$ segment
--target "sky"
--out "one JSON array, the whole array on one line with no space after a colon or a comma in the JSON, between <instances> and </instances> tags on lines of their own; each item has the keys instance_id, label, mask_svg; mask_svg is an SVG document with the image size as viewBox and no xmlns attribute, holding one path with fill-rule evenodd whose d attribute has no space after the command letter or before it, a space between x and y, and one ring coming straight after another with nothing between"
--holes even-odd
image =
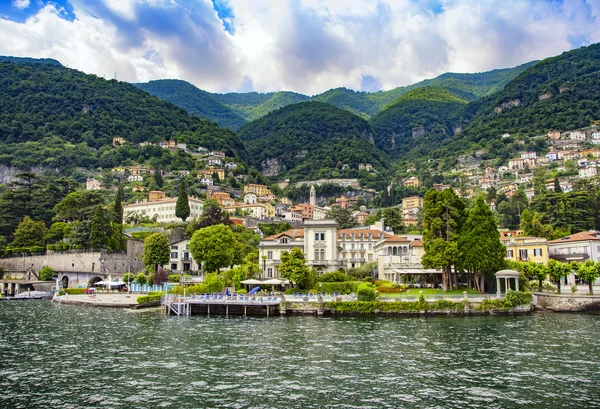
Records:
<instances>
[{"instance_id":1,"label":"sky","mask_svg":"<svg viewBox=\"0 0 600 409\"><path fill-rule=\"evenodd\" d=\"M312 95L337 87L374 92L410 84L448 72L478 72L514 66L600 41L600 0L206 0L0 0L0 55L54 58L66 66L97 75L132 82L169 78L183 79L209 92L264 92L286 90Z\"/></svg>"}]
</instances>

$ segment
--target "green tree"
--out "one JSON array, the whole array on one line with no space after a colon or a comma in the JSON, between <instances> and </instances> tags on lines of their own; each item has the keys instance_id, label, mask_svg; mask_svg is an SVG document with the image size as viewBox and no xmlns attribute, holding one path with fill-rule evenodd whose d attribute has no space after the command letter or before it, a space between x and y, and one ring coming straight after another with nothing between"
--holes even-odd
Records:
<instances>
[{"instance_id":1,"label":"green tree","mask_svg":"<svg viewBox=\"0 0 600 409\"><path fill-rule=\"evenodd\" d=\"M449 187L441 192L431 189L426 194L424 200L423 238L425 253L422 259L424 267L442 269L442 283L444 293L453 287L451 278L452 268L458 263L460 255L458 245L459 234L463 220L464 204Z\"/></svg>"},{"instance_id":2,"label":"green tree","mask_svg":"<svg viewBox=\"0 0 600 409\"><path fill-rule=\"evenodd\" d=\"M110 231L110 218L107 211L100 204L95 210L91 222L90 227L89 246L96 249L109 247Z\"/></svg>"},{"instance_id":3,"label":"green tree","mask_svg":"<svg viewBox=\"0 0 600 409\"><path fill-rule=\"evenodd\" d=\"M221 292L225 285L225 281L221 276L216 273L208 273L205 277L202 285L203 287L203 291L207 293L214 293Z\"/></svg>"},{"instance_id":4,"label":"green tree","mask_svg":"<svg viewBox=\"0 0 600 409\"><path fill-rule=\"evenodd\" d=\"M348 229L357 225L356 221L352 214L352 213L349 209L345 209L337 206L333 206L326 214L326 218L331 220L335 220L338 224L340 229Z\"/></svg>"},{"instance_id":5,"label":"green tree","mask_svg":"<svg viewBox=\"0 0 600 409\"><path fill-rule=\"evenodd\" d=\"M400 208L397 207L393 208L382 209L382 213L385 227L388 227L392 229L394 233L402 233L405 229L402 218L402 212Z\"/></svg>"},{"instance_id":6,"label":"green tree","mask_svg":"<svg viewBox=\"0 0 600 409\"><path fill-rule=\"evenodd\" d=\"M164 185L164 181L162 175L162 169L158 168L156 168L154 173L153 176L154 181L157 188L162 188Z\"/></svg>"},{"instance_id":7,"label":"green tree","mask_svg":"<svg viewBox=\"0 0 600 409\"><path fill-rule=\"evenodd\" d=\"M588 260L583 263L578 263L576 266L576 273L579 278L588 282L589 294L593 296L593 286L594 282L600 274L600 262L596 262L596 263L592 260Z\"/></svg>"},{"instance_id":8,"label":"green tree","mask_svg":"<svg viewBox=\"0 0 600 409\"><path fill-rule=\"evenodd\" d=\"M558 177L555 177L554 180L554 192L557 193L562 193L562 189L560 183L560 181Z\"/></svg>"},{"instance_id":9,"label":"green tree","mask_svg":"<svg viewBox=\"0 0 600 409\"><path fill-rule=\"evenodd\" d=\"M188 198L187 188L186 187L185 180L181 179L179 186L178 197L176 203L175 213L177 217L182 219L184 222L189 217L190 213L190 208Z\"/></svg>"},{"instance_id":10,"label":"green tree","mask_svg":"<svg viewBox=\"0 0 600 409\"><path fill-rule=\"evenodd\" d=\"M147 276L143 273L139 272L135 280L136 282L142 286L147 283Z\"/></svg>"},{"instance_id":11,"label":"green tree","mask_svg":"<svg viewBox=\"0 0 600 409\"><path fill-rule=\"evenodd\" d=\"M306 264L306 260L304 252L298 248L294 248L291 252L285 251L281 253L281 263L279 267L280 276L289 280L297 286L303 289L307 288L310 280L310 270Z\"/></svg>"},{"instance_id":12,"label":"green tree","mask_svg":"<svg viewBox=\"0 0 600 409\"><path fill-rule=\"evenodd\" d=\"M48 281L52 280L53 276L53 275L57 273L49 266L44 266L39 272L39 276L40 280L44 281Z\"/></svg>"},{"instance_id":13,"label":"green tree","mask_svg":"<svg viewBox=\"0 0 600 409\"><path fill-rule=\"evenodd\" d=\"M67 228L68 224L64 222L54 222L51 226L46 235L44 239L50 243L57 243L64 239L65 235L65 232Z\"/></svg>"},{"instance_id":14,"label":"green tree","mask_svg":"<svg viewBox=\"0 0 600 409\"><path fill-rule=\"evenodd\" d=\"M530 261L523 264L523 272L529 280L534 279L538 280L538 291L542 291L543 284L543 280L547 278L549 273L549 267Z\"/></svg>"},{"instance_id":15,"label":"green tree","mask_svg":"<svg viewBox=\"0 0 600 409\"><path fill-rule=\"evenodd\" d=\"M521 220L520 227L524 232L525 235L537 237L544 237L548 239L552 238L554 234L554 230L551 225L543 224L541 221L540 215L537 211L525 209L521 215Z\"/></svg>"},{"instance_id":16,"label":"green tree","mask_svg":"<svg viewBox=\"0 0 600 409\"><path fill-rule=\"evenodd\" d=\"M497 271L503 264L506 253L506 248L501 242L496 219L481 195L476 201L475 206L468 212L468 216L460 234L459 241L459 246L461 254L461 263L468 271L474 275L476 286L480 293L485 293L485 275L490 275Z\"/></svg>"},{"instance_id":17,"label":"green tree","mask_svg":"<svg viewBox=\"0 0 600 409\"><path fill-rule=\"evenodd\" d=\"M18 226L14 233L14 239L10 246L14 248L24 247L43 246L45 237L47 230L44 222L32 220L29 216L25 216Z\"/></svg>"},{"instance_id":18,"label":"green tree","mask_svg":"<svg viewBox=\"0 0 600 409\"><path fill-rule=\"evenodd\" d=\"M573 270L577 268L577 264L573 265L570 265L566 263L559 262L553 259L550 259L547 264L545 269L551 280L557 283L558 293L561 294L561 279L567 277L571 272Z\"/></svg>"},{"instance_id":19,"label":"green tree","mask_svg":"<svg viewBox=\"0 0 600 409\"><path fill-rule=\"evenodd\" d=\"M120 223L122 223L123 217L123 208L122 204L123 200L123 184L120 184L117 190L117 191L114 202L112 211L114 216L114 221Z\"/></svg>"},{"instance_id":20,"label":"green tree","mask_svg":"<svg viewBox=\"0 0 600 409\"><path fill-rule=\"evenodd\" d=\"M166 234L157 232L152 234L145 238L144 243L144 252L143 254L144 264L147 270L154 272L156 266L161 267L170 261L170 244L168 236Z\"/></svg>"},{"instance_id":21,"label":"green tree","mask_svg":"<svg viewBox=\"0 0 600 409\"><path fill-rule=\"evenodd\" d=\"M232 265L236 250L237 242L234 234L230 228L222 224L202 228L198 230L192 235L189 246L190 251L194 259L199 265L204 263L204 268L206 272L217 272L220 268Z\"/></svg>"},{"instance_id":22,"label":"green tree","mask_svg":"<svg viewBox=\"0 0 600 409\"><path fill-rule=\"evenodd\" d=\"M223 210L219 203L214 199L206 199L203 204L203 212L201 217L191 221L186 230L186 236L191 237L195 231L202 228L214 225L222 224L228 226L233 224L229 217L229 213Z\"/></svg>"}]
</instances>

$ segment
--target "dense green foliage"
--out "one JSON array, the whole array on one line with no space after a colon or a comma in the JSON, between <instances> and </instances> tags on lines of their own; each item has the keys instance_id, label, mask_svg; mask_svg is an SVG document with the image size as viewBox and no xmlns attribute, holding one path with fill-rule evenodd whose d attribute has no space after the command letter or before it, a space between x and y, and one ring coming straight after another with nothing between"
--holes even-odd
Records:
<instances>
[{"instance_id":1,"label":"dense green foliage","mask_svg":"<svg viewBox=\"0 0 600 409\"><path fill-rule=\"evenodd\" d=\"M167 235L163 233L154 233L144 239L144 264L148 271L154 272L156 266L160 267L168 263L170 256L170 243Z\"/></svg>"},{"instance_id":2,"label":"dense green foliage","mask_svg":"<svg viewBox=\"0 0 600 409\"><path fill-rule=\"evenodd\" d=\"M463 110L466 106L466 101L442 88L427 87L414 90L404 95L396 102L373 117L370 122L373 127L376 136L375 140L378 147L393 156L398 157L416 147L420 147L426 155L429 143L438 143L453 135L458 124Z\"/></svg>"},{"instance_id":3,"label":"dense green foliage","mask_svg":"<svg viewBox=\"0 0 600 409\"><path fill-rule=\"evenodd\" d=\"M48 281L52 280L53 276L53 275L57 273L49 266L44 266L39 272L39 276L40 280L44 281Z\"/></svg>"},{"instance_id":4,"label":"dense green foliage","mask_svg":"<svg viewBox=\"0 0 600 409\"><path fill-rule=\"evenodd\" d=\"M231 229L227 226L222 224L218 224L202 228L194 232L190 239L189 249L194 259L198 265L204 264L205 271L210 272L216 272L221 268L232 265L238 244L235 236Z\"/></svg>"},{"instance_id":5,"label":"dense green foliage","mask_svg":"<svg viewBox=\"0 0 600 409\"><path fill-rule=\"evenodd\" d=\"M175 214L178 218L182 219L184 223L189 216L191 211L189 203L187 187L184 179L182 179L179 184L178 194L176 203Z\"/></svg>"},{"instance_id":6,"label":"dense green foliage","mask_svg":"<svg viewBox=\"0 0 600 409\"><path fill-rule=\"evenodd\" d=\"M212 97L220 102L248 121L256 120L274 110L295 103L304 102L309 100L323 102L351 112L363 118L368 118L379 112L405 94L413 90L425 87L443 87L463 99L471 101L484 96L492 94L502 89L505 84L524 70L536 62L531 62L517 67L505 69L498 69L487 72L470 74L446 73L432 79L422 81L411 85L373 93L352 90L345 88L334 88L312 97L290 92L278 92L261 94L256 92L244 93L212 94ZM176 104L186 109L183 105Z\"/></svg>"},{"instance_id":7,"label":"dense green foliage","mask_svg":"<svg viewBox=\"0 0 600 409\"><path fill-rule=\"evenodd\" d=\"M133 84L139 88L162 100L167 101L185 110L190 114L216 122L219 126L236 131L244 125L246 121L216 99L209 93L199 89L193 85L185 81L179 80L157 80L146 83Z\"/></svg>"},{"instance_id":8,"label":"dense green foliage","mask_svg":"<svg viewBox=\"0 0 600 409\"><path fill-rule=\"evenodd\" d=\"M232 110L239 116L248 121L252 121L262 117L274 110L293 104L309 100L308 96L288 91L279 91L270 93L260 94L255 92L245 93L212 94L213 97Z\"/></svg>"},{"instance_id":9,"label":"dense green foliage","mask_svg":"<svg viewBox=\"0 0 600 409\"><path fill-rule=\"evenodd\" d=\"M155 294L151 295L142 295L138 296L136 300L137 304L143 305L143 304L160 301L163 295L164 294Z\"/></svg>"},{"instance_id":10,"label":"dense green foliage","mask_svg":"<svg viewBox=\"0 0 600 409\"><path fill-rule=\"evenodd\" d=\"M376 170L382 170L388 167L388 159L371 144L372 130L366 121L352 114L329 105L316 102L308 102L283 108L247 125L240 130L240 136L244 141L255 165L266 171L268 160L278 159L279 177L286 176L296 180L330 177L343 177L342 165L347 164L356 171L360 163L371 163Z\"/></svg>"},{"instance_id":11,"label":"dense green foliage","mask_svg":"<svg viewBox=\"0 0 600 409\"><path fill-rule=\"evenodd\" d=\"M516 147L513 138L501 138L501 134L508 133L514 136L531 136L540 135L555 129L564 130L577 129L588 126L600 117L600 100L596 97L600 76L600 44L593 45L564 53L559 56L548 58L528 68L513 79L498 93L484 97L467 105L454 125L464 128L461 133L444 141L437 139L428 142L427 146L421 145L404 155L405 159L445 158L448 166L454 164L447 159L455 158L462 153L484 148L488 152L483 158L506 158L513 154Z\"/></svg>"},{"instance_id":12,"label":"dense green foliage","mask_svg":"<svg viewBox=\"0 0 600 409\"><path fill-rule=\"evenodd\" d=\"M220 128L212 122L188 115L185 111L169 103L164 102L129 84L112 80L106 80L74 70L46 64L17 64L0 62L0 138L3 144L19 144L38 141L51 137L59 137L63 141L74 145L69 149L76 150L79 143L98 149L103 147L113 152L118 150L110 148L112 137L119 136L134 144L145 141L159 142L170 138L196 146L204 146L225 151L228 156L247 159L243 144L231 131ZM81 159L74 157L60 165L81 165ZM104 151L91 152L99 160ZM4 149L6 153L14 155L14 151ZM87 167L96 166L97 162L93 161ZM27 146L20 146L17 150L24 150ZM55 153L48 158L56 158Z\"/></svg>"},{"instance_id":13,"label":"dense green foliage","mask_svg":"<svg viewBox=\"0 0 600 409\"><path fill-rule=\"evenodd\" d=\"M306 264L306 260L304 252L298 248L294 248L291 252L285 251L281 253L281 263L278 268L282 278L289 279L292 283L300 288L305 289L311 288L314 281L314 275Z\"/></svg>"}]
</instances>

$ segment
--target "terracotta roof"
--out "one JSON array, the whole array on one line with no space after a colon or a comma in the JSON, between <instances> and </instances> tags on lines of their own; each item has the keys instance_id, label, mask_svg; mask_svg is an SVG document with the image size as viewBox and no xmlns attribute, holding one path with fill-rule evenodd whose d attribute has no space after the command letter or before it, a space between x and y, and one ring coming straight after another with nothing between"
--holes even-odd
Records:
<instances>
[{"instance_id":1,"label":"terracotta roof","mask_svg":"<svg viewBox=\"0 0 600 409\"><path fill-rule=\"evenodd\" d=\"M424 241L416 239L418 240L414 240L409 244L413 247L423 247L423 242Z\"/></svg>"},{"instance_id":2,"label":"terracotta roof","mask_svg":"<svg viewBox=\"0 0 600 409\"><path fill-rule=\"evenodd\" d=\"M150 205L155 205L171 203L175 203L177 200L177 198L168 198L164 199L150 201L140 202L129 204L124 205L124 208L128 208L132 207ZM201 200L195 198L189 197L188 196L188 201L203 203Z\"/></svg>"},{"instance_id":3,"label":"terracotta roof","mask_svg":"<svg viewBox=\"0 0 600 409\"><path fill-rule=\"evenodd\" d=\"M304 237L304 229L300 228L301 229L291 229L284 232L280 233L270 236L264 238L263 240L274 240L282 237L285 236L292 238L297 238Z\"/></svg>"},{"instance_id":4,"label":"terracotta roof","mask_svg":"<svg viewBox=\"0 0 600 409\"><path fill-rule=\"evenodd\" d=\"M399 242L408 243L412 241L408 239L407 238L398 236L394 236L390 235L388 238L387 236L385 242Z\"/></svg>"},{"instance_id":5,"label":"terracotta roof","mask_svg":"<svg viewBox=\"0 0 600 409\"><path fill-rule=\"evenodd\" d=\"M338 230L337 234L340 239L344 233L348 236L354 233L359 239L361 233L367 237L370 232L374 238L377 239L383 238L392 237L394 236L389 233L383 232L379 230L357 229L341 229L343 230Z\"/></svg>"},{"instance_id":6,"label":"terracotta roof","mask_svg":"<svg viewBox=\"0 0 600 409\"><path fill-rule=\"evenodd\" d=\"M569 236L566 236L562 238L550 241L548 242L551 243L573 242L582 241L596 240L600 241L600 233L596 231L589 231L587 232L582 232L573 234Z\"/></svg>"}]
</instances>

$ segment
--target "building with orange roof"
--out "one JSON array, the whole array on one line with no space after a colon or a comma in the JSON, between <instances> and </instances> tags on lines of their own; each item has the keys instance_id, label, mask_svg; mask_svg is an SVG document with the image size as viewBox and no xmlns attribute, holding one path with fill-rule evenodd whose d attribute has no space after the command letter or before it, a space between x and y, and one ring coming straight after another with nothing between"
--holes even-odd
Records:
<instances>
[{"instance_id":1,"label":"building with orange roof","mask_svg":"<svg viewBox=\"0 0 600 409\"><path fill-rule=\"evenodd\" d=\"M166 192L155 190L153 190L149 192L148 197L148 201L151 202L157 201L159 200L163 200L167 198L167 196Z\"/></svg>"},{"instance_id":2,"label":"building with orange roof","mask_svg":"<svg viewBox=\"0 0 600 409\"><path fill-rule=\"evenodd\" d=\"M213 199L217 201L220 205L225 206L231 206L235 205L235 201L232 197L231 199L230 193L218 191L214 191L210 189L206 190L206 195L207 199Z\"/></svg>"},{"instance_id":3,"label":"building with orange roof","mask_svg":"<svg viewBox=\"0 0 600 409\"><path fill-rule=\"evenodd\" d=\"M123 221L127 220L131 216L137 215L147 217L161 223L180 222L183 220L175 215L175 210L177 198L166 198L161 200L151 201L144 200L144 201L123 206ZM202 215L203 205L202 201L193 197L188 197L190 212L189 220Z\"/></svg>"},{"instance_id":4,"label":"building with orange roof","mask_svg":"<svg viewBox=\"0 0 600 409\"><path fill-rule=\"evenodd\" d=\"M420 277L420 281L424 281L425 285L436 286L441 271L423 269L422 258L425 253L423 247L422 236L418 235L410 235L398 236L394 235L381 240L374 248L378 263L378 279L387 280L393 282L404 282L409 278Z\"/></svg>"},{"instance_id":5,"label":"building with orange roof","mask_svg":"<svg viewBox=\"0 0 600 409\"><path fill-rule=\"evenodd\" d=\"M549 252L547 239L542 237L520 236L507 236L500 239L506 248L506 259L512 261L532 261L539 264L547 264L549 257Z\"/></svg>"},{"instance_id":6,"label":"building with orange roof","mask_svg":"<svg viewBox=\"0 0 600 409\"><path fill-rule=\"evenodd\" d=\"M379 242L387 237L393 237L393 235L385 232L380 228L378 229L374 226L368 226L374 228L364 228L342 229L337 232L342 265L346 268L358 268L366 263L376 261L374 246Z\"/></svg>"}]
</instances>

